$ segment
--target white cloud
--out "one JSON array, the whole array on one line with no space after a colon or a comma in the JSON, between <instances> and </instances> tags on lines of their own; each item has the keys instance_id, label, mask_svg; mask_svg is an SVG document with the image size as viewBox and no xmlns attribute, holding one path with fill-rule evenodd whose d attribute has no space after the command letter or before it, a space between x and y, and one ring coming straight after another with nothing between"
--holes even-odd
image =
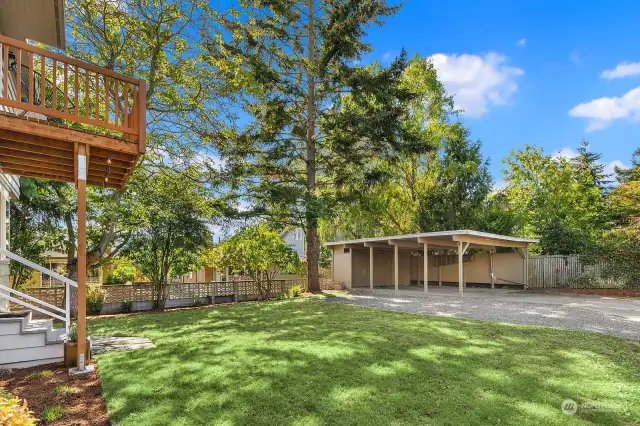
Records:
<instances>
[{"instance_id":1,"label":"white cloud","mask_svg":"<svg viewBox=\"0 0 640 426\"><path fill-rule=\"evenodd\" d=\"M390 51L386 52L382 55L382 61L386 63L388 63L392 62L395 58L396 56L394 52Z\"/></svg>"},{"instance_id":2,"label":"white cloud","mask_svg":"<svg viewBox=\"0 0 640 426\"><path fill-rule=\"evenodd\" d=\"M615 168L617 167L621 169L628 169L631 167L619 160L615 160L605 164L604 172L607 174L612 175L615 177L616 173L615 172Z\"/></svg>"},{"instance_id":3,"label":"white cloud","mask_svg":"<svg viewBox=\"0 0 640 426\"><path fill-rule=\"evenodd\" d=\"M557 152L552 155L552 158L556 159L558 158L562 158L571 159L577 157L579 154L571 148L567 147L560 147Z\"/></svg>"},{"instance_id":4,"label":"white cloud","mask_svg":"<svg viewBox=\"0 0 640 426\"><path fill-rule=\"evenodd\" d=\"M631 63L629 62L624 62L617 65L614 69L610 69L606 70L601 73L600 77L609 80L618 78L622 78L631 76L640 75L640 62Z\"/></svg>"},{"instance_id":5,"label":"white cloud","mask_svg":"<svg viewBox=\"0 0 640 426\"><path fill-rule=\"evenodd\" d=\"M522 38L518 40L516 44L518 45L516 46L524 47L526 45L527 41L527 39L526 38Z\"/></svg>"},{"instance_id":6,"label":"white cloud","mask_svg":"<svg viewBox=\"0 0 640 426\"><path fill-rule=\"evenodd\" d=\"M578 50L574 50L570 55L570 59L572 63L576 66L580 66L582 63L582 58L579 51Z\"/></svg>"},{"instance_id":7,"label":"white cloud","mask_svg":"<svg viewBox=\"0 0 640 426\"><path fill-rule=\"evenodd\" d=\"M573 107L569 112L570 117L587 118L589 121L586 130L587 132L607 129L614 121L622 119L633 121L638 121L640 118L640 85L625 94L621 97L602 97Z\"/></svg>"},{"instance_id":8,"label":"white cloud","mask_svg":"<svg viewBox=\"0 0 640 426\"><path fill-rule=\"evenodd\" d=\"M463 109L466 115L477 118L486 114L491 106L506 105L519 88L515 79L524 74L524 70L514 67L506 66L507 58L503 55L491 52L483 56L465 54L457 55L449 55L440 53L430 56L438 72L439 77L448 92L454 95L456 107Z\"/></svg>"}]
</instances>

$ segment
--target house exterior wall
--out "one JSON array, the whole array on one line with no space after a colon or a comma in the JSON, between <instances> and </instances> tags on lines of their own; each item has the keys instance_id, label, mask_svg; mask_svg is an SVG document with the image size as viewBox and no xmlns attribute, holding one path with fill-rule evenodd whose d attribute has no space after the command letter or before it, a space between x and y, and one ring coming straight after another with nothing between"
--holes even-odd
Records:
<instances>
[{"instance_id":1,"label":"house exterior wall","mask_svg":"<svg viewBox=\"0 0 640 426\"><path fill-rule=\"evenodd\" d=\"M494 253L494 273L497 278L510 281L517 283L524 283L524 261L521 253L517 252L510 252L506 253ZM466 282L473 283L482 283L491 284L490 269L490 254L473 254L473 261L463 263L464 269L464 278ZM457 264L441 266L442 282L458 282L458 271ZM430 266L429 271L429 282L438 280L438 266ZM496 284L505 283L503 281L496 279Z\"/></svg>"},{"instance_id":2,"label":"house exterior wall","mask_svg":"<svg viewBox=\"0 0 640 426\"><path fill-rule=\"evenodd\" d=\"M339 282L344 284L346 288L351 288L352 281L351 272L351 254L348 250L346 253L343 249L338 249L333 252L333 281Z\"/></svg>"},{"instance_id":3,"label":"house exterior wall","mask_svg":"<svg viewBox=\"0 0 640 426\"><path fill-rule=\"evenodd\" d=\"M290 248L296 252L301 259L306 257L305 236L303 228L294 228L296 229L291 229L284 232L281 237L287 244Z\"/></svg>"},{"instance_id":4,"label":"house exterior wall","mask_svg":"<svg viewBox=\"0 0 640 426\"><path fill-rule=\"evenodd\" d=\"M342 283L349 283L346 288L355 287L369 287L369 266L370 258L369 249L352 249L346 253L341 249L336 249L333 255L333 280ZM500 284L509 281L515 283L524 283L524 261L521 253L517 252L494 253L494 273L496 277L495 283ZM399 287L423 282L424 260L423 256L411 256L412 250L399 250ZM374 286L394 286L394 252L390 250L384 250L374 249L374 266L373 270ZM491 283L489 254L474 254L472 262L464 262L464 278L466 282L487 284ZM440 266L442 282L458 282L458 269L457 264ZM436 255L430 255L429 260L429 282L434 283L438 282L438 269Z\"/></svg>"}]
</instances>

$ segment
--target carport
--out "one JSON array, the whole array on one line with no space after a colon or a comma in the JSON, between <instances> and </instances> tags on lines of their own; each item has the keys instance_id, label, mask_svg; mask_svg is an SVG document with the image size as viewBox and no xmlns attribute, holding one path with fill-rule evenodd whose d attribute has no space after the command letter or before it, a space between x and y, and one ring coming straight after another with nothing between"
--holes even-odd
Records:
<instances>
[{"instance_id":1,"label":"carport","mask_svg":"<svg viewBox=\"0 0 640 426\"><path fill-rule=\"evenodd\" d=\"M458 283L459 295L464 294L465 282L465 263L469 264L467 273L476 278L472 281L490 284L494 289L497 281L528 287L528 245L539 240L501 235L470 230L446 231L359 239L324 243L332 252L332 280L344 283L347 288L362 286L367 279L369 287L373 290L375 285L383 286L392 282L396 293L400 286L409 285L414 281L423 284L424 293L428 293L428 280L443 285L443 270L447 275L444 280L450 282L454 280L451 274L457 272L455 279ZM496 253L496 247L504 247L517 249L509 253ZM496 273L496 269L500 269L503 274ZM483 253L477 256L474 252Z\"/></svg>"}]
</instances>

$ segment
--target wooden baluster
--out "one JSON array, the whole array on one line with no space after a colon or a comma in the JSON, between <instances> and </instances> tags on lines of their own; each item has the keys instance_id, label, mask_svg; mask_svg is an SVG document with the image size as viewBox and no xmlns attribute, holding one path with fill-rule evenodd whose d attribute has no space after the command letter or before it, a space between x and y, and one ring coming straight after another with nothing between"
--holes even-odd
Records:
<instances>
[{"instance_id":1,"label":"wooden baluster","mask_svg":"<svg viewBox=\"0 0 640 426\"><path fill-rule=\"evenodd\" d=\"M114 98L115 102L115 119L114 123L117 127L119 124L119 94L118 89L119 89L118 85L118 81L119 80L115 79L115 94Z\"/></svg>"},{"instance_id":2,"label":"wooden baluster","mask_svg":"<svg viewBox=\"0 0 640 426\"><path fill-rule=\"evenodd\" d=\"M53 76L52 81L53 85L52 92L52 107L54 111L57 111L57 62L54 58L53 63L53 67L52 74Z\"/></svg>"},{"instance_id":3,"label":"wooden baluster","mask_svg":"<svg viewBox=\"0 0 640 426\"><path fill-rule=\"evenodd\" d=\"M90 108L89 87L89 81L90 77L89 70L85 70L85 91L84 96L85 98L84 102L85 106L85 117L88 119L90 115Z\"/></svg>"},{"instance_id":4,"label":"wooden baluster","mask_svg":"<svg viewBox=\"0 0 640 426\"><path fill-rule=\"evenodd\" d=\"M129 128L129 117L128 104L129 88L129 84L125 82L123 82L124 88L124 95L123 116L125 130Z\"/></svg>"},{"instance_id":5,"label":"wooden baluster","mask_svg":"<svg viewBox=\"0 0 640 426\"><path fill-rule=\"evenodd\" d=\"M22 78L22 73L21 69L22 67L21 60L22 54L21 49L16 48L16 59L17 63L16 68L16 101L21 103L22 95L22 86L21 82Z\"/></svg>"},{"instance_id":6,"label":"wooden baluster","mask_svg":"<svg viewBox=\"0 0 640 426\"><path fill-rule=\"evenodd\" d=\"M105 92L105 123L109 124L109 103L110 99L109 86L108 78L105 74L104 78Z\"/></svg>"},{"instance_id":7,"label":"wooden baluster","mask_svg":"<svg viewBox=\"0 0 640 426\"><path fill-rule=\"evenodd\" d=\"M64 79L63 84L64 89L63 100L63 112L68 113L68 66L65 62L63 65L64 75L63 74Z\"/></svg>"},{"instance_id":8,"label":"wooden baluster","mask_svg":"<svg viewBox=\"0 0 640 426\"><path fill-rule=\"evenodd\" d=\"M55 112L58 110L58 81L57 83L58 77L58 62L54 58L53 63L53 92L51 96L51 106Z\"/></svg>"},{"instance_id":9,"label":"wooden baluster","mask_svg":"<svg viewBox=\"0 0 640 426\"><path fill-rule=\"evenodd\" d=\"M8 71L8 56L9 46L5 44L4 46L3 44L3 72L2 76L3 82L3 96L5 99L9 99L8 92L8 80L9 76Z\"/></svg>"},{"instance_id":10,"label":"wooden baluster","mask_svg":"<svg viewBox=\"0 0 640 426\"><path fill-rule=\"evenodd\" d=\"M79 68L76 64L75 68L74 79L74 112L76 116L79 116Z\"/></svg>"},{"instance_id":11,"label":"wooden baluster","mask_svg":"<svg viewBox=\"0 0 640 426\"><path fill-rule=\"evenodd\" d=\"M100 90L99 92L100 83L99 79L99 75L100 74L96 73L95 80L95 118L98 122L99 120L99 102L100 104L99 96Z\"/></svg>"},{"instance_id":12,"label":"wooden baluster","mask_svg":"<svg viewBox=\"0 0 640 426\"><path fill-rule=\"evenodd\" d=\"M46 66L46 57L41 55L41 64L40 69L41 67L40 77L41 81L40 92L40 106L43 110L46 106L45 96L46 82L45 76Z\"/></svg>"},{"instance_id":13,"label":"wooden baluster","mask_svg":"<svg viewBox=\"0 0 640 426\"><path fill-rule=\"evenodd\" d=\"M34 71L34 66L33 53L29 51L28 56L28 70L27 74L28 82L28 104L33 106L35 97L34 90L34 80L35 76Z\"/></svg>"}]
</instances>

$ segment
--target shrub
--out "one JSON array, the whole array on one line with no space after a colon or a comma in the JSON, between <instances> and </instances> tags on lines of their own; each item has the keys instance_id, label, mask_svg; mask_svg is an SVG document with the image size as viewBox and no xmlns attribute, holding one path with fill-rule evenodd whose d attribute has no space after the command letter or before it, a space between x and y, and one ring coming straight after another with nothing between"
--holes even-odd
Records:
<instances>
[{"instance_id":1,"label":"shrub","mask_svg":"<svg viewBox=\"0 0 640 426\"><path fill-rule=\"evenodd\" d=\"M297 286L292 286L289 291L292 298L295 298L300 296L302 292L302 288L301 287L296 285Z\"/></svg>"},{"instance_id":2,"label":"shrub","mask_svg":"<svg viewBox=\"0 0 640 426\"><path fill-rule=\"evenodd\" d=\"M120 303L120 311L124 313L128 313L132 312L133 302L131 301L125 300Z\"/></svg>"},{"instance_id":3,"label":"shrub","mask_svg":"<svg viewBox=\"0 0 640 426\"><path fill-rule=\"evenodd\" d=\"M116 285L129 284L134 282L136 274L136 269L132 262L125 259L121 259L115 262L114 268L107 276L104 280L103 284L109 285L111 284Z\"/></svg>"},{"instance_id":4,"label":"shrub","mask_svg":"<svg viewBox=\"0 0 640 426\"><path fill-rule=\"evenodd\" d=\"M192 306L194 307L198 307L203 305L202 300L201 302L200 298L194 298L193 301Z\"/></svg>"},{"instance_id":5,"label":"shrub","mask_svg":"<svg viewBox=\"0 0 640 426\"><path fill-rule=\"evenodd\" d=\"M29 379L48 378L53 376L54 372L50 370L40 370L38 371L34 371L28 374L25 378Z\"/></svg>"},{"instance_id":6,"label":"shrub","mask_svg":"<svg viewBox=\"0 0 640 426\"><path fill-rule=\"evenodd\" d=\"M97 286L88 286L87 291L86 299L87 313L91 315L99 315L104 305L105 295L103 290Z\"/></svg>"},{"instance_id":7,"label":"shrub","mask_svg":"<svg viewBox=\"0 0 640 426\"><path fill-rule=\"evenodd\" d=\"M278 293L277 300L286 300L288 299L288 295L285 293L280 293L279 295Z\"/></svg>"},{"instance_id":8,"label":"shrub","mask_svg":"<svg viewBox=\"0 0 640 426\"><path fill-rule=\"evenodd\" d=\"M0 424L4 426L30 426L36 424L36 419L28 409L26 401L22 401L18 398L13 396L0 388Z\"/></svg>"},{"instance_id":9,"label":"shrub","mask_svg":"<svg viewBox=\"0 0 640 426\"><path fill-rule=\"evenodd\" d=\"M77 394L81 392L81 389L77 387L72 386L63 384L56 386L55 391L57 394L62 395L64 396Z\"/></svg>"},{"instance_id":10,"label":"shrub","mask_svg":"<svg viewBox=\"0 0 640 426\"><path fill-rule=\"evenodd\" d=\"M41 414L40 419L45 422L53 422L61 418L64 414L64 410L62 406L52 406L54 407L49 407L44 410Z\"/></svg>"},{"instance_id":11,"label":"shrub","mask_svg":"<svg viewBox=\"0 0 640 426\"><path fill-rule=\"evenodd\" d=\"M72 323L69 327L69 332L67 337L67 341L70 342L77 342L78 338L78 334L77 325L76 323Z\"/></svg>"}]
</instances>

